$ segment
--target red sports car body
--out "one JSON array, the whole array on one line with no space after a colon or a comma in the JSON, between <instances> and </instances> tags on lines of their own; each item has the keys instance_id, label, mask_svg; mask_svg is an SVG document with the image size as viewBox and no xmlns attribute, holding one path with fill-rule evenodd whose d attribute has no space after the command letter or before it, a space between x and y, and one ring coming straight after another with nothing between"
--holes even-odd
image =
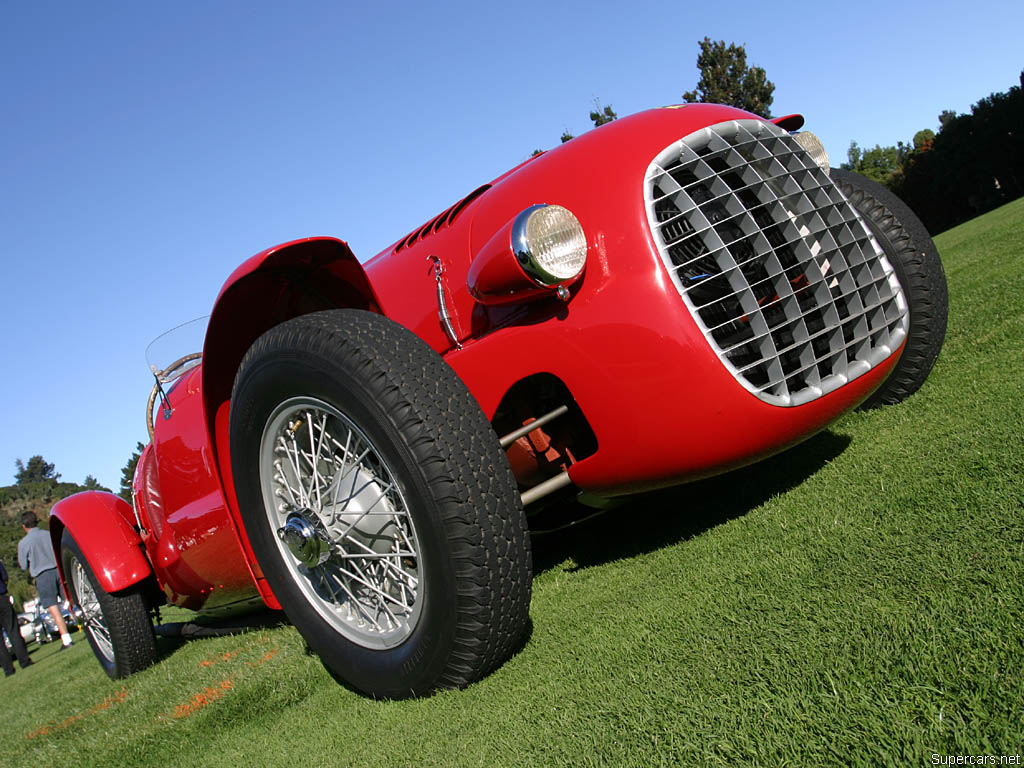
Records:
<instances>
[{"instance_id":1,"label":"red sports car body","mask_svg":"<svg viewBox=\"0 0 1024 768\"><path fill-rule=\"evenodd\" d=\"M286 502L268 526L286 545L254 545L248 509L268 505L269 488L283 498L301 483L267 458L253 481L239 479L246 443L232 402L263 339L310 318L342 309L380 316L410 332L461 379L504 451L517 490L510 509L573 491L592 501L677 484L745 465L806 439L892 382L896 373L918 379L884 395L888 402L919 386L939 351L945 311L917 310L913 266L903 264L904 243L865 202L859 182L815 160L814 145L789 132L803 122L797 116L771 121L719 105L689 105L646 111L605 125L519 166L477 190L361 265L344 241L325 237L298 240L266 250L243 263L226 281L211 312L201 362L161 385L151 439L137 464L133 506L110 494L86 493L63 500L53 508L50 529L72 594L119 595L135 590L147 611L162 602L215 613L254 605L285 609L301 632L320 620L339 629L342 659L333 661L334 646L318 624L308 637L330 667L370 694L394 696L469 682L501 663L508 642L459 678L442 656L458 655L458 632L436 656L425 630L448 575L430 576L425 534L432 518L417 511L418 485L401 479L400 457L357 469L393 507L387 541L408 541L414 556L361 535L359 572L342 569L335 595L309 581L328 558L356 555L327 530L337 515L311 497L330 481L336 497L349 447L323 465L315 439L337 438L339 418L378 447L381 441L343 401L319 394L311 401L324 415L275 422L270 405L252 433L295 463L295 478L311 470L307 495ZM144 664L119 664L117 634L98 597L99 656L113 675L125 674ZM931 251L905 209L868 187L917 239L909 251ZM534 256L545 247L561 248L576 236L579 268ZM906 347L925 338L931 360L897 372ZM366 581L372 582L386 620L360 615ZM386 578L366 564L393 556L398 564ZM280 576L267 578L268 558L287 560ZM313 605L308 618L288 610L295 600ZM425 384L427 375L413 365L405 381ZM287 447L308 429L310 450ZM83 561L94 581L70 578ZM395 523L407 508L413 528ZM278 594L297 583L299 598ZM941 264L926 275L938 285ZM75 545L69 560L66 533Z\"/></svg>"}]
</instances>

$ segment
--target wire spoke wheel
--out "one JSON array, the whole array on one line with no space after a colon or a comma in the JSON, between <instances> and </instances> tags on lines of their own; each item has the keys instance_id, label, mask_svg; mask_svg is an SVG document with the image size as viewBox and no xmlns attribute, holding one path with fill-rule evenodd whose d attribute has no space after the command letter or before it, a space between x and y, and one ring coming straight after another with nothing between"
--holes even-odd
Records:
<instances>
[{"instance_id":1,"label":"wire spoke wheel","mask_svg":"<svg viewBox=\"0 0 1024 768\"><path fill-rule=\"evenodd\" d=\"M114 659L114 652L109 629L105 621L98 597L80 561L72 556L71 561L71 577L73 586L84 620L85 627L93 641L97 652L103 656L108 662L113 663Z\"/></svg>"},{"instance_id":2,"label":"wire spoke wheel","mask_svg":"<svg viewBox=\"0 0 1024 768\"><path fill-rule=\"evenodd\" d=\"M420 339L392 321L370 312L342 309L302 315L271 328L253 343L240 364L233 389L230 416L231 465L239 512L258 564L277 602L332 675L375 697L401 698L469 684L510 658L526 627L530 597L531 559L525 517L514 477L486 415L452 369Z\"/></svg>"},{"instance_id":3,"label":"wire spoke wheel","mask_svg":"<svg viewBox=\"0 0 1024 768\"><path fill-rule=\"evenodd\" d=\"M260 472L266 514L291 577L320 615L350 640L368 648L390 648L402 642L415 628L422 604L421 555L412 518L392 472L366 434L344 414L330 404L313 397L293 397L280 404L271 415L264 430L260 448Z\"/></svg>"}]
</instances>

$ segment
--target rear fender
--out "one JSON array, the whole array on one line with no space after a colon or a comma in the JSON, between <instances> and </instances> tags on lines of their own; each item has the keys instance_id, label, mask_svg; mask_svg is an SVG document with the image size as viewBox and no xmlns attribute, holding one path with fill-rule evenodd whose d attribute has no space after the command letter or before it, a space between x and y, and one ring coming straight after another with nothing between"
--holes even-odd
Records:
<instances>
[{"instance_id":1,"label":"rear fender","mask_svg":"<svg viewBox=\"0 0 1024 768\"><path fill-rule=\"evenodd\" d=\"M76 494L60 501L51 510L49 531L65 593L69 594L61 556L61 542L64 530L70 531L103 589L108 592L117 592L143 581L152 575L152 569L142 550L142 541L132 525L134 518L131 507L120 497L106 492L89 491Z\"/></svg>"}]
</instances>

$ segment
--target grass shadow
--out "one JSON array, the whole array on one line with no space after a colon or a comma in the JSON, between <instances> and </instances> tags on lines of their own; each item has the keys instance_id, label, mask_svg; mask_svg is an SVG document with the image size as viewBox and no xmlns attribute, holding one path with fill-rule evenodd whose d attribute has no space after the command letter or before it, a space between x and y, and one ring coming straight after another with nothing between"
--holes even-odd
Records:
<instances>
[{"instance_id":1,"label":"grass shadow","mask_svg":"<svg viewBox=\"0 0 1024 768\"><path fill-rule=\"evenodd\" d=\"M415 698L421 699L432 697L443 691L452 689L450 685L446 685L419 696L413 696L401 695L393 697L378 697L363 691L353 685L328 666L324 660L305 642L305 655L318 659L323 669L339 686L360 697L377 701L398 701ZM533 635L534 627L532 619L528 616L525 627L515 643L507 657L503 657L495 664L483 671L479 678L466 685L456 686L460 689L472 686L480 682L509 662L523 651Z\"/></svg>"},{"instance_id":2,"label":"grass shadow","mask_svg":"<svg viewBox=\"0 0 1024 768\"><path fill-rule=\"evenodd\" d=\"M715 477L659 491L639 495L607 513L560 531L532 538L534 573L540 574L571 558L577 570L650 552L699 535L725 522L740 517L774 496L794 488L842 453L851 442L851 438L828 431L824 432L780 454L747 467ZM581 516L594 512L574 502L567 502L577 510L561 510L569 514L575 511Z\"/></svg>"},{"instance_id":3,"label":"grass shadow","mask_svg":"<svg viewBox=\"0 0 1024 768\"><path fill-rule=\"evenodd\" d=\"M154 626L158 660L162 661L192 640L204 638L234 635L290 624L283 611L267 610L225 618L206 617L196 614L182 621L162 622ZM186 618L179 615L175 618ZM180 615L186 613L179 610Z\"/></svg>"}]
</instances>

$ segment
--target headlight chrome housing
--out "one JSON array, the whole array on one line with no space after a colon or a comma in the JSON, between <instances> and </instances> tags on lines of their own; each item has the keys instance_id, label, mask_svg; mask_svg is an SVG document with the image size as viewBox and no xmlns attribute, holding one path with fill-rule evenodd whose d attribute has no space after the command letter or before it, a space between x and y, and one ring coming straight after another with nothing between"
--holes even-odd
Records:
<instances>
[{"instance_id":1,"label":"headlight chrome housing","mask_svg":"<svg viewBox=\"0 0 1024 768\"><path fill-rule=\"evenodd\" d=\"M541 204L530 206L516 216L511 229L511 240L512 248L518 262L526 274L540 285L550 287L576 278L585 267L587 248L586 237L582 226L574 214L562 206Z\"/></svg>"}]
</instances>

